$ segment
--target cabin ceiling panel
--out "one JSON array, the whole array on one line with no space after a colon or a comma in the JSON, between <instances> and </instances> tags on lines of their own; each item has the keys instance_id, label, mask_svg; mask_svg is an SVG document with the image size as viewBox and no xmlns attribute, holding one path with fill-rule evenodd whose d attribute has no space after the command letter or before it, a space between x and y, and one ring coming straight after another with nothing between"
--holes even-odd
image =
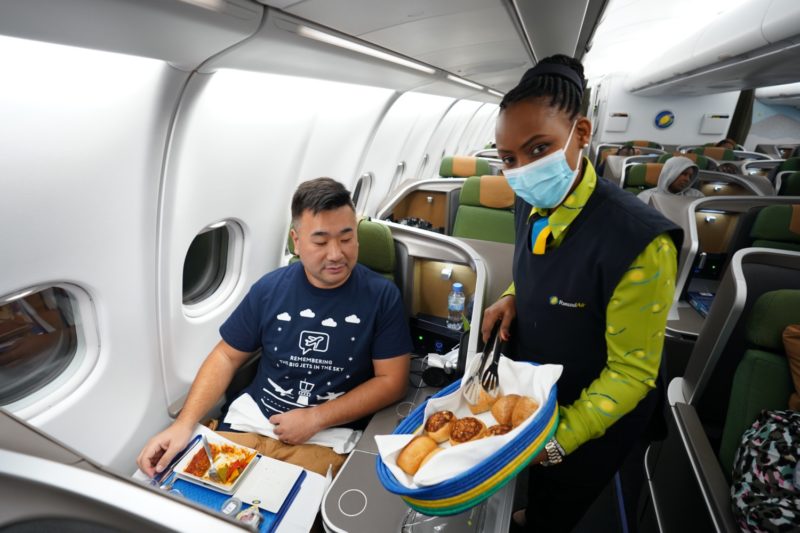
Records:
<instances>
[{"instance_id":1,"label":"cabin ceiling panel","mask_svg":"<svg viewBox=\"0 0 800 533\"><path fill-rule=\"evenodd\" d=\"M192 70L208 58L244 39L256 31L262 19L263 8L246 0L221 0L213 3L213 8L176 1L150 0L58 0L3 0L0 4L0 34L23 38L160 59L184 70Z\"/></svg>"},{"instance_id":2,"label":"cabin ceiling panel","mask_svg":"<svg viewBox=\"0 0 800 533\"><path fill-rule=\"evenodd\" d=\"M540 59L557 53L575 56L589 0L571 0L555 2L551 0L516 0L516 4L522 21L531 39L536 58Z\"/></svg>"},{"instance_id":3,"label":"cabin ceiling panel","mask_svg":"<svg viewBox=\"0 0 800 533\"><path fill-rule=\"evenodd\" d=\"M487 73L494 73L496 81L490 87L506 92L519 81L516 67L528 68L533 65L528 50L514 24L503 0L413 0L409 2L396 2L365 0L306 0L287 6L285 2L264 1L277 8L282 3L284 11L415 59L452 73L480 82L479 77Z\"/></svg>"}]
</instances>

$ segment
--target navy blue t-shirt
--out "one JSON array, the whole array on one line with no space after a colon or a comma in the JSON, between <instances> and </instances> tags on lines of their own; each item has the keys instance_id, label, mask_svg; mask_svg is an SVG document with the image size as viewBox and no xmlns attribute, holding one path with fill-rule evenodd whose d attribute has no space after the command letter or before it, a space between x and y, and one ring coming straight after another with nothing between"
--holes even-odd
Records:
<instances>
[{"instance_id":1,"label":"navy blue t-shirt","mask_svg":"<svg viewBox=\"0 0 800 533\"><path fill-rule=\"evenodd\" d=\"M237 350L249 352L262 348L262 354L255 379L243 392L249 393L267 417L296 408L317 405L346 393L374 376L372 359L382 359L407 354L413 349L399 291L393 283L359 264L353 270L349 278L342 286L332 289L321 289L310 284L301 263L297 262L269 273L256 282L237 308L219 330L223 340Z\"/></svg>"}]
</instances>

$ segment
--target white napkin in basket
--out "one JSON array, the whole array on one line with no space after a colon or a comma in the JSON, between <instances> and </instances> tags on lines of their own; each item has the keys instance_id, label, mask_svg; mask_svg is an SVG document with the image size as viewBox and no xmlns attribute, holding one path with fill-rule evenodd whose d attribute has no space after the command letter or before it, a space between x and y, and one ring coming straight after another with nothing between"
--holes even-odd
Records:
<instances>
[{"instance_id":1,"label":"white napkin in basket","mask_svg":"<svg viewBox=\"0 0 800 533\"><path fill-rule=\"evenodd\" d=\"M505 435L485 438L451 447L447 442L439 445L447 449L435 456L412 477L403 472L396 464L397 457L402 449L415 435L380 435L375 437L379 453L387 467L401 484L408 488L418 488L439 483L464 472L486 459L522 432L534 419L539 410L534 415ZM500 388L500 395L517 394L532 397L540 406L544 405L551 389L562 373L562 365L544 365L536 366L522 362L515 362L501 355L498 369ZM454 412L457 417L474 416L490 426L497 423L489 411L475 416L470 412L460 388L446 396L429 400L426 406L423 421L436 411L447 410Z\"/></svg>"},{"instance_id":2,"label":"white napkin in basket","mask_svg":"<svg viewBox=\"0 0 800 533\"><path fill-rule=\"evenodd\" d=\"M279 440L273 431L274 426L263 414L260 408L249 394L245 393L232 402L224 422L230 424L231 428L240 431L254 432L274 439ZM347 428L328 428L317 433L305 443L315 444L332 448L337 454L347 454L354 448L363 432Z\"/></svg>"}]
</instances>

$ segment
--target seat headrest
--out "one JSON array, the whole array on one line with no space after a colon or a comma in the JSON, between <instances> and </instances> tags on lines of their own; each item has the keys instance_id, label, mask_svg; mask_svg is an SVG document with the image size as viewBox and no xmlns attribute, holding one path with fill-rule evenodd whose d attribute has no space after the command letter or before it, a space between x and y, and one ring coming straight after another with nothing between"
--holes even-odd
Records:
<instances>
[{"instance_id":1,"label":"seat headrest","mask_svg":"<svg viewBox=\"0 0 800 533\"><path fill-rule=\"evenodd\" d=\"M800 157L791 157L780 163L777 168L777 172L790 171L800 171Z\"/></svg>"},{"instance_id":2,"label":"seat headrest","mask_svg":"<svg viewBox=\"0 0 800 533\"><path fill-rule=\"evenodd\" d=\"M671 154L664 154L660 156L657 160L660 164L665 162L672 157L677 156L682 156L687 158L693 161L697 165L699 170L707 170L710 165L710 159L702 155L693 152L683 153L679 152L675 152Z\"/></svg>"},{"instance_id":3,"label":"seat headrest","mask_svg":"<svg viewBox=\"0 0 800 533\"><path fill-rule=\"evenodd\" d=\"M755 303L750 313L746 329L746 335L747 341L757 346L782 353L784 349L782 335L788 325L800 323L800 290L792 289L782 289L762 294Z\"/></svg>"},{"instance_id":4,"label":"seat headrest","mask_svg":"<svg viewBox=\"0 0 800 533\"><path fill-rule=\"evenodd\" d=\"M463 177L478 176L491 173L491 168L487 160L475 157L461 156L447 156L442 159L439 171L440 176L445 177Z\"/></svg>"},{"instance_id":5,"label":"seat headrest","mask_svg":"<svg viewBox=\"0 0 800 533\"><path fill-rule=\"evenodd\" d=\"M625 182L625 187L634 187L651 188L657 185L660 174L663 167L663 163L643 163L633 165L629 168L627 174Z\"/></svg>"},{"instance_id":6,"label":"seat headrest","mask_svg":"<svg viewBox=\"0 0 800 533\"><path fill-rule=\"evenodd\" d=\"M513 207L515 199L513 191L508 184L504 176L490 175L474 176L467 178L461 190L459 201L461 205L466 205L479 206L497 209L508 209Z\"/></svg>"},{"instance_id":7,"label":"seat headrest","mask_svg":"<svg viewBox=\"0 0 800 533\"><path fill-rule=\"evenodd\" d=\"M783 178L780 190L777 195L784 196L800 196L800 172L795 172Z\"/></svg>"},{"instance_id":8,"label":"seat headrest","mask_svg":"<svg viewBox=\"0 0 800 533\"><path fill-rule=\"evenodd\" d=\"M375 271L385 274L394 274L395 264L395 248L391 230L385 225L366 219L359 220L358 229L359 251L358 262Z\"/></svg>"},{"instance_id":9,"label":"seat headrest","mask_svg":"<svg viewBox=\"0 0 800 533\"><path fill-rule=\"evenodd\" d=\"M793 205L774 205L763 208L758 214L750 232L751 239L755 241L760 240L775 241L800 244L800 204Z\"/></svg>"},{"instance_id":10,"label":"seat headrest","mask_svg":"<svg viewBox=\"0 0 800 533\"><path fill-rule=\"evenodd\" d=\"M712 146L710 147L704 147L692 149L691 152L712 158L719 161L730 161L735 160L735 155L732 150L721 147Z\"/></svg>"},{"instance_id":11,"label":"seat headrest","mask_svg":"<svg viewBox=\"0 0 800 533\"><path fill-rule=\"evenodd\" d=\"M633 146L651 148L659 149L663 149L663 146L660 144L655 142L644 140L631 140L622 144L625 146Z\"/></svg>"}]
</instances>

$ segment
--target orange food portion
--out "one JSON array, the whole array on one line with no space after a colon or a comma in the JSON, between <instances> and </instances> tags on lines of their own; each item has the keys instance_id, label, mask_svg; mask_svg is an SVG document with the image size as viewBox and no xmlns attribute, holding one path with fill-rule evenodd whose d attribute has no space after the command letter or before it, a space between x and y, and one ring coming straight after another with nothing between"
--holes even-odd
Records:
<instances>
[{"instance_id":1,"label":"orange food portion","mask_svg":"<svg viewBox=\"0 0 800 533\"><path fill-rule=\"evenodd\" d=\"M255 456L254 451L239 447L226 444L222 445L208 443L218 475L224 484L230 485L237 479ZM211 465L204 449L200 448L192 458L184 472L202 479L209 480L208 471Z\"/></svg>"}]
</instances>

